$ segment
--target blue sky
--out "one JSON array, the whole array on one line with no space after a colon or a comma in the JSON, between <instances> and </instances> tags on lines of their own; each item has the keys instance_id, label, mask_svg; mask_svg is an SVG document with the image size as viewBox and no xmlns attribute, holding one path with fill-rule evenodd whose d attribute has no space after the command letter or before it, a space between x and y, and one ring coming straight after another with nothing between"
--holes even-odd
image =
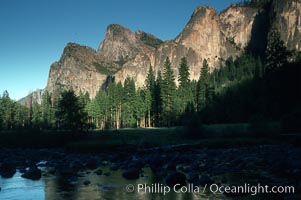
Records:
<instances>
[{"instance_id":1,"label":"blue sky","mask_svg":"<svg viewBox=\"0 0 301 200\"><path fill-rule=\"evenodd\" d=\"M238 0L130 0L113 0L107 1L93 0L0 0L0 91L1 95L4 90L8 90L11 98L16 100L25 96L38 88L41 89L46 87L50 66L53 62L58 61L65 46L68 42L73 42L91 47L97 49L100 42L104 39L106 27L110 24L115 23L120 24L133 30L142 30L151 33L164 40L173 39L180 33L188 21L195 8L202 5L209 5L220 11L226 8L232 3L238 2Z\"/></svg>"}]
</instances>

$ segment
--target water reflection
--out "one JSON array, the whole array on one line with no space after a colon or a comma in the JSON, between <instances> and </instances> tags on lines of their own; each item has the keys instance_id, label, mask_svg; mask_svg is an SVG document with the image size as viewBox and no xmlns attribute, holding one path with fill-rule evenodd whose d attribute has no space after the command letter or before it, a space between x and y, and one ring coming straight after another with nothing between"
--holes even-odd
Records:
<instances>
[{"instance_id":1,"label":"water reflection","mask_svg":"<svg viewBox=\"0 0 301 200\"><path fill-rule=\"evenodd\" d=\"M146 168L144 171L144 177L142 177L137 180L127 180L122 178L120 170L112 172L110 176L103 175L99 176L92 172L88 173L81 177L79 177L75 184L71 184L69 180L56 177L45 179L45 187L46 199L60 199L67 200L72 199L76 200L93 199L109 200L114 199L149 199L154 200L165 199L180 200L201 199L201 196L189 194L182 194L170 193L164 196L163 194L154 194L134 191L129 193L125 190L126 185L131 184L135 186L135 187L139 184L145 184L150 185L159 181L158 178L154 177L150 169ZM84 185L84 182L88 180L91 182L89 185ZM110 171L106 168L101 169L105 172Z\"/></svg>"},{"instance_id":2,"label":"water reflection","mask_svg":"<svg viewBox=\"0 0 301 200\"><path fill-rule=\"evenodd\" d=\"M37 200L41 199L45 199L45 194L44 187L45 189L45 184L44 180L34 181L22 178L20 173L18 171L14 176L13 178L3 179L5 178L0 178L0 184L1 190L0 195L0 199L11 200L21 199L24 200L31 200L35 199Z\"/></svg>"},{"instance_id":3,"label":"water reflection","mask_svg":"<svg viewBox=\"0 0 301 200\"><path fill-rule=\"evenodd\" d=\"M103 172L110 172L111 176L97 175L92 171L85 171L80 173L79 177L72 177L66 178L58 177L44 173L42 179L38 181L29 180L22 178L20 173L16 173L14 177L9 179L4 179L0 178L0 183L2 190L0 193L0 199L11 200L19 199L50 200L54 200L58 199L65 200L84 200L88 199L93 200L110 200L121 199L138 200L143 199L158 200L162 199L173 200L181 200L214 199L224 199L224 198L216 195L212 198L205 194L195 194L189 193L179 194L172 192L165 195L163 193L159 194L141 192L137 193L137 184L145 184L150 185L156 183L160 183L160 177L159 179L154 176L149 168L144 168L144 176L136 180L127 180L122 178L121 171L109 171L108 167L102 167ZM135 192L127 192L125 188L129 183L135 186ZM89 180L89 184L83 184Z\"/></svg>"},{"instance_id":4,"label":"water reflection","mask_svg":"<svg viewBox=\"0 0 301 200\"><path fill-rule=\"evenodd\" d=\"M145 167L143 175L145 176L133 181L122 178L121 171L110 171L109 168L102 168L103 172L110 172L110 176L94 174L94 171L84 171L80 173L78 177L58 177L45 173L43 175L43 179L36 181L21 178L21 175L18 171L13 178L7 179L0 178L0 184L1 190L0 195L0 199L11 200L21 199L26 200L32 199L37 200L44 200L42 199L51 200L55 199L68 200L75 200L98 199L102 200L121 199L146 199L157 200L164 199L177 200L204 199L204 197L199 194L178 194L171 192L165 195L163 194L153 194L141 192L138 193L136 187L134 192L127 192L125 188L126 185L131 184L137 187L138 184L145 184L150 185L155 183L159 183L160 180L153 175L150 169L146 168ZM213 199L219 199L218 197Z\"/></svg>"}]
</instances>

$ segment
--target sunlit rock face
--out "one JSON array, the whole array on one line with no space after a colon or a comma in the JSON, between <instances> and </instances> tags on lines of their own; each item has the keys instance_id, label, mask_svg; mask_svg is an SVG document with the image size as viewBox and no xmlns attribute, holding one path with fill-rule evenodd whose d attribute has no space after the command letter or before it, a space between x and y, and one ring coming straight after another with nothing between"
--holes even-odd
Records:
<instances>
[{"instance_id":1,"label":"sunlit rock face","mask_svg":"<svg viewBox=\"0 0 301 200\"><path fill-rule=\"evenodd\" d=\"M156 39L154 36L148 34L141 31L138 31L134 33L130 30L120 25L112 24L107 27L106 36L104 40L100 45L97 52L97 55L100 60L111 62L117 62L123 59L126 60L130 60L134 59L137 55L142 54L150 54L155 48L151 46L144 43L141 39L142 34L145 34L145 37L152 37Z\"/></svg>"},{"instance_id":2,"label":"sunlit rock face","mask_svg":"<svg viewBox=\"0 0 301 200\"><path fill-rule=\"evenodd\" d=\"M223 11L220 15L220 25L222 34L226 37L228 41L232 42L237 47L242 50L247 46L250 40L253 27L254 20L257 14L258 14L258 10L254 8L244 7L234 5Z\"/></svg>"},{"instance_id":3,"label":"sunlit rock face","mask_svg":"<svg viewBox=\"0 0 301 200\"><path fill-rule=\"evenodd\" d=\"M113 64L117 64L118 69L114 75L116 81L120 81L122 82L128 77L134 78L136 85L140 87L144 84L147 69L151 63L152 55L156 50L156 48L163 42L151 34L140 31L133 32L126 28L119 25L113 24L115 25L109 25L106 32L106 36L105 40L101 43L97 52L97 58L102 62L109 63L109 66Z\"/></svg>"},{"instance_id":4,"label":"sunlit rock face","mask_svg":"<svg viewBox=\"0 0 301 200\"><path fill-rule=\"evenodd\" d=\"M99 89L99 86L103 83L106 78L106 74L98 73L94 65L97 61L96 56L96 52L91 48L83 46L78 45L73 43L69 43L65 48L60 60L52 64L50 69L48 81L46 91L53 93L58 89L73 89L76 94L88 92L90 93L90 97L94 97Z\"/></svg>"},{"instance_id":5,"label":"sunlit rock face","mask_svg":"<svg viewBox=\"0 0 301 200\"><path fill-rule=\"evenodd\" d=\"M123 26L114 24L107 27L105 39L101 42L97 51L91 48L71 43L67 44L59 61L52 64L49 75L46 91L52 92L59 88L68 89L72 89L78 94L88 92L91 98L95 97L96 93L103 84L108 76L114 76L116 81L123 82L128 76L134 79L137 87L143 87L149 66L152 65L156 73L161 70L166 59L166 56L170 58L176 77L178 76L178 68L181 58L186 56L190 67L190 78L195 80L199 78L201 68L203 59L207 59L211 70L220 66L225 60L231 56L235 57L241 54L248 45L257 47L260 42L257 37L266 37L261 34L261 29L256 29L256 24L264 18L268 18L281 32L281 37L285 42L289 49L301 50L301 26L300 28L301 19L300 11L301 5L300 0L276 0L271 6L270 12L262 16L262 9L233 5L219 13L214 9L210 7L204 6L196 8L187 24L179 35L173 40L163 41L150 34L140 31L133 32ZM266 25L262 22L262 26Z\"/></svg>"},{"instance_id":6,"label":"sunlit rock face","mask_svg":"<svg viewBox=\"0 0 301 200\"><path fill-rule=\"evenodd\" d=\"M291 50L296 50L300 51L301 49L301 1L299 0L275 0L272 6L273 6L273 11L271 14L273 19L274 17L274 25L280 30L281 38L285 43L287 47Z\"/></svg>"}]
</instances>

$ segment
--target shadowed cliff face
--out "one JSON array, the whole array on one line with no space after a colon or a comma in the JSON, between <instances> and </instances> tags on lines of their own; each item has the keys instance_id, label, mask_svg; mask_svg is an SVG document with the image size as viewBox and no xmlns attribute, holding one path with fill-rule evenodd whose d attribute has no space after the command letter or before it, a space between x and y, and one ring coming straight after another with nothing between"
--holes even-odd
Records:
<instances>
[{"instance_id":1,"label":"shadowed cliff face","mask_svg":"<svg viewBox=\"0 0 301 200\"><path fill-rule=\"evenodd\" d=\"M262 15L260 9L233 5L219 14L212 8L204 6L196 9L184 29L175 39L164 42L152 35L139 31L134 32L120 25L109 25L106 32L106 37L101 43L97 51L90 48L74 44L68 44L65 49L60 60L52 64L49 75L46 91L52 92L59 87L66 88L71 88L78 94L80 91L85 92L89 92L91 98L94 97L108 75L116 76L114 80L123 82L127 76L134 78L137 87L142 87L145 81L149 65L153 66L156 73L161 69L167 56L170 58L176 77L178 76L178 67L182 57L186 55L190 69L190 78L195 80L199 78L201 68L203 59L208 59L209 65L211 70L217 67L230 56L236 57L241 54L251 41L256 48L256 43L261 35L257 32L262 29L255 29L257 20L261 17L272 17L272 23L278 27L281 33L282 38L289 49L293 49L300 50L301 46L301 25L301 5L300 0L289 0L287 1L277 0L273 3L269 14Z\"/></svg>"}]
</instances>

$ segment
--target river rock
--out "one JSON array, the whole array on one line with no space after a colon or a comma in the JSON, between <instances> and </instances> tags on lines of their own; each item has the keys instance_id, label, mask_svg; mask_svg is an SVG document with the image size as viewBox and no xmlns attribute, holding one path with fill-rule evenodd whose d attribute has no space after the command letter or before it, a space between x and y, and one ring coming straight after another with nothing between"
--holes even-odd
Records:
<instances>
[{"instance_id":1,"label":"river rock","mask_svg":"<svg viewBox=\"0 0 301 200\"><path fill-rule=\"evenodd\" d=\"M157 156L153 158L152 158L149 165L151 169L154 173L156 173L161 170L163 163L164 165L164 159L163 161L162 157L157 157Z\"/></svg>"},{"instance_id":2,"label":"river rock","mask_svg":"<svg viewBox=\"0 0 301 200\"><path fill-rule=\"evenodd\" d=\"M110 166L110 170L115 171L117 171L119 169L120 165L121 164L115 163L114 163Z\"/></svg>"},{"instance_id":3,"label":"river rock","mask_svg":"<svg viewBox=\"0 0 301 200\"><path fill-rule=\"evenodd\" d=\"M171 162L167 164L166 169L169 171L176 171L176 166L178 165L174 162Z\"/></svg>"},{"instance_id":4,"label":"river rock","mask_svg":"<svg viewBox=\"0 0 301 200\"><path fill-rule=\"evenodd\" d=\"M94 159L90 159L92 160L88 160L85 165L87 169L93 170L97 168L98 166L97 165L97 161Z\"/></svg>"},{"instance_id":5,"label":"river rock","mask_svg":"<svg viewBox=\"0 0 301 200\"><path fill-rule=\"evenodd\" d=\"M112 174L108 172L105 172L104 175L106 176L110 176Z\"/></svg>"},{"instance_id":6,"label":"river rock","mask_svg":"<svg viewBox=\"0 0 301 200\"><path fill-rule=\"evenodd\" d=\"M190 183L196 184L196 186L199 182L199 174L194 172L189 172L189 173L187 177L187 181Z\"/></svg>"},{"instance_id":7,"label":"river rock","mask_svg":"<svg viewBox=\"0 0 301 200\"><path fill-rule=\"evenodd\" d=\"M103 173L104 172L100 169L99 169L94 172L94 173L98 175L102 175Z\"/></svg>"},{"instance_id":8,"label":"river rock","mask_svg":"<svg viewBox=\"0 0 301 200\"><path fill-rule=\"evenodd\" d=\"M128 168L133 168L141 170L144 166L144 164L141 160L137 160L133 161L131 160L126 164L130 167Z\"/></svg>"},{"instance_id":9,"label":"river rock","mask_svg":"<svg viewBox=\"0 0 301 200\"><path fill-rule=\"evenodd\" d=\"M0 175L4 178L9 178L13 177L16 172L16 169L14 165L9 163L2 163L0 169Z\"/></svg>"},{"instance_id":10,"label":"river rock","mask_svg":"<svg viewBox=\"0 0 301 200\"><path fill-rule=\"evenodd\" d=\"M201 186L205 186L207 184L212 184L215 182L207 175L202 175L200 178L199 183Z\"/></svg>"},{"instance_id":11,"label":"river rock","mask_svg":"<svg viewBox=\"0 0 301 200\"><path fill-rule=\"evenodd\" d=\"M166 185L173 187L174 185L179 184L182 186L186 185L186 178L185 174L178 172L174 172L170 174L166 177L165 181Z\"/></svg>"},{"instance_id":12,"label":"river rock","mask_svg":"<svg viewBox=\"0 0 301 200\"><path fill-rule=\"evenodd\" d=\"M28 179L35 180L39 180L41 177L41 170L36 167L30 167L28 171L27 169L27 173L26 171L21 177Z\"/></svg>"},{"instance_id":13,"label":"river rock","mask_svg":"<svg viewBox=\"0 0 301 200\"><path fill-rule=\"evenodd\" d=\"M88 185L91 183L89 180L87 180L82 183L87 186Z\"/></svg>"},{"instance_id":14,"label":"river rock","mask_svg":"<svg viewBox=\"0 0 301 200\"><path fill-rule=\"evenodd\" d=\"M131 180L138 179L139 177L139 170L134 168L131 168L127 170L122 173L122 176L126 179Z\"/></svg>"},{"instance_id":15,"label":"river rock","mask_svg":"<svg viewBox=\"0 0 301 200\"><path fill-rule=\"evenodd\" d=\"M188 173L191 169L191 167L186 165L187 166L180 166L178 169L185 173Z\"/></svg>"},{"instance_id":16,"label":"river rock","mask_svg":"<svg viewBox=\"0 0 301 200\"><path fill-rule=\"evenodd\" d=\"M221 179L221 183L225 184L226 182L227 184L228 180L224 175Z\"/></svg>"}]
</instances>

